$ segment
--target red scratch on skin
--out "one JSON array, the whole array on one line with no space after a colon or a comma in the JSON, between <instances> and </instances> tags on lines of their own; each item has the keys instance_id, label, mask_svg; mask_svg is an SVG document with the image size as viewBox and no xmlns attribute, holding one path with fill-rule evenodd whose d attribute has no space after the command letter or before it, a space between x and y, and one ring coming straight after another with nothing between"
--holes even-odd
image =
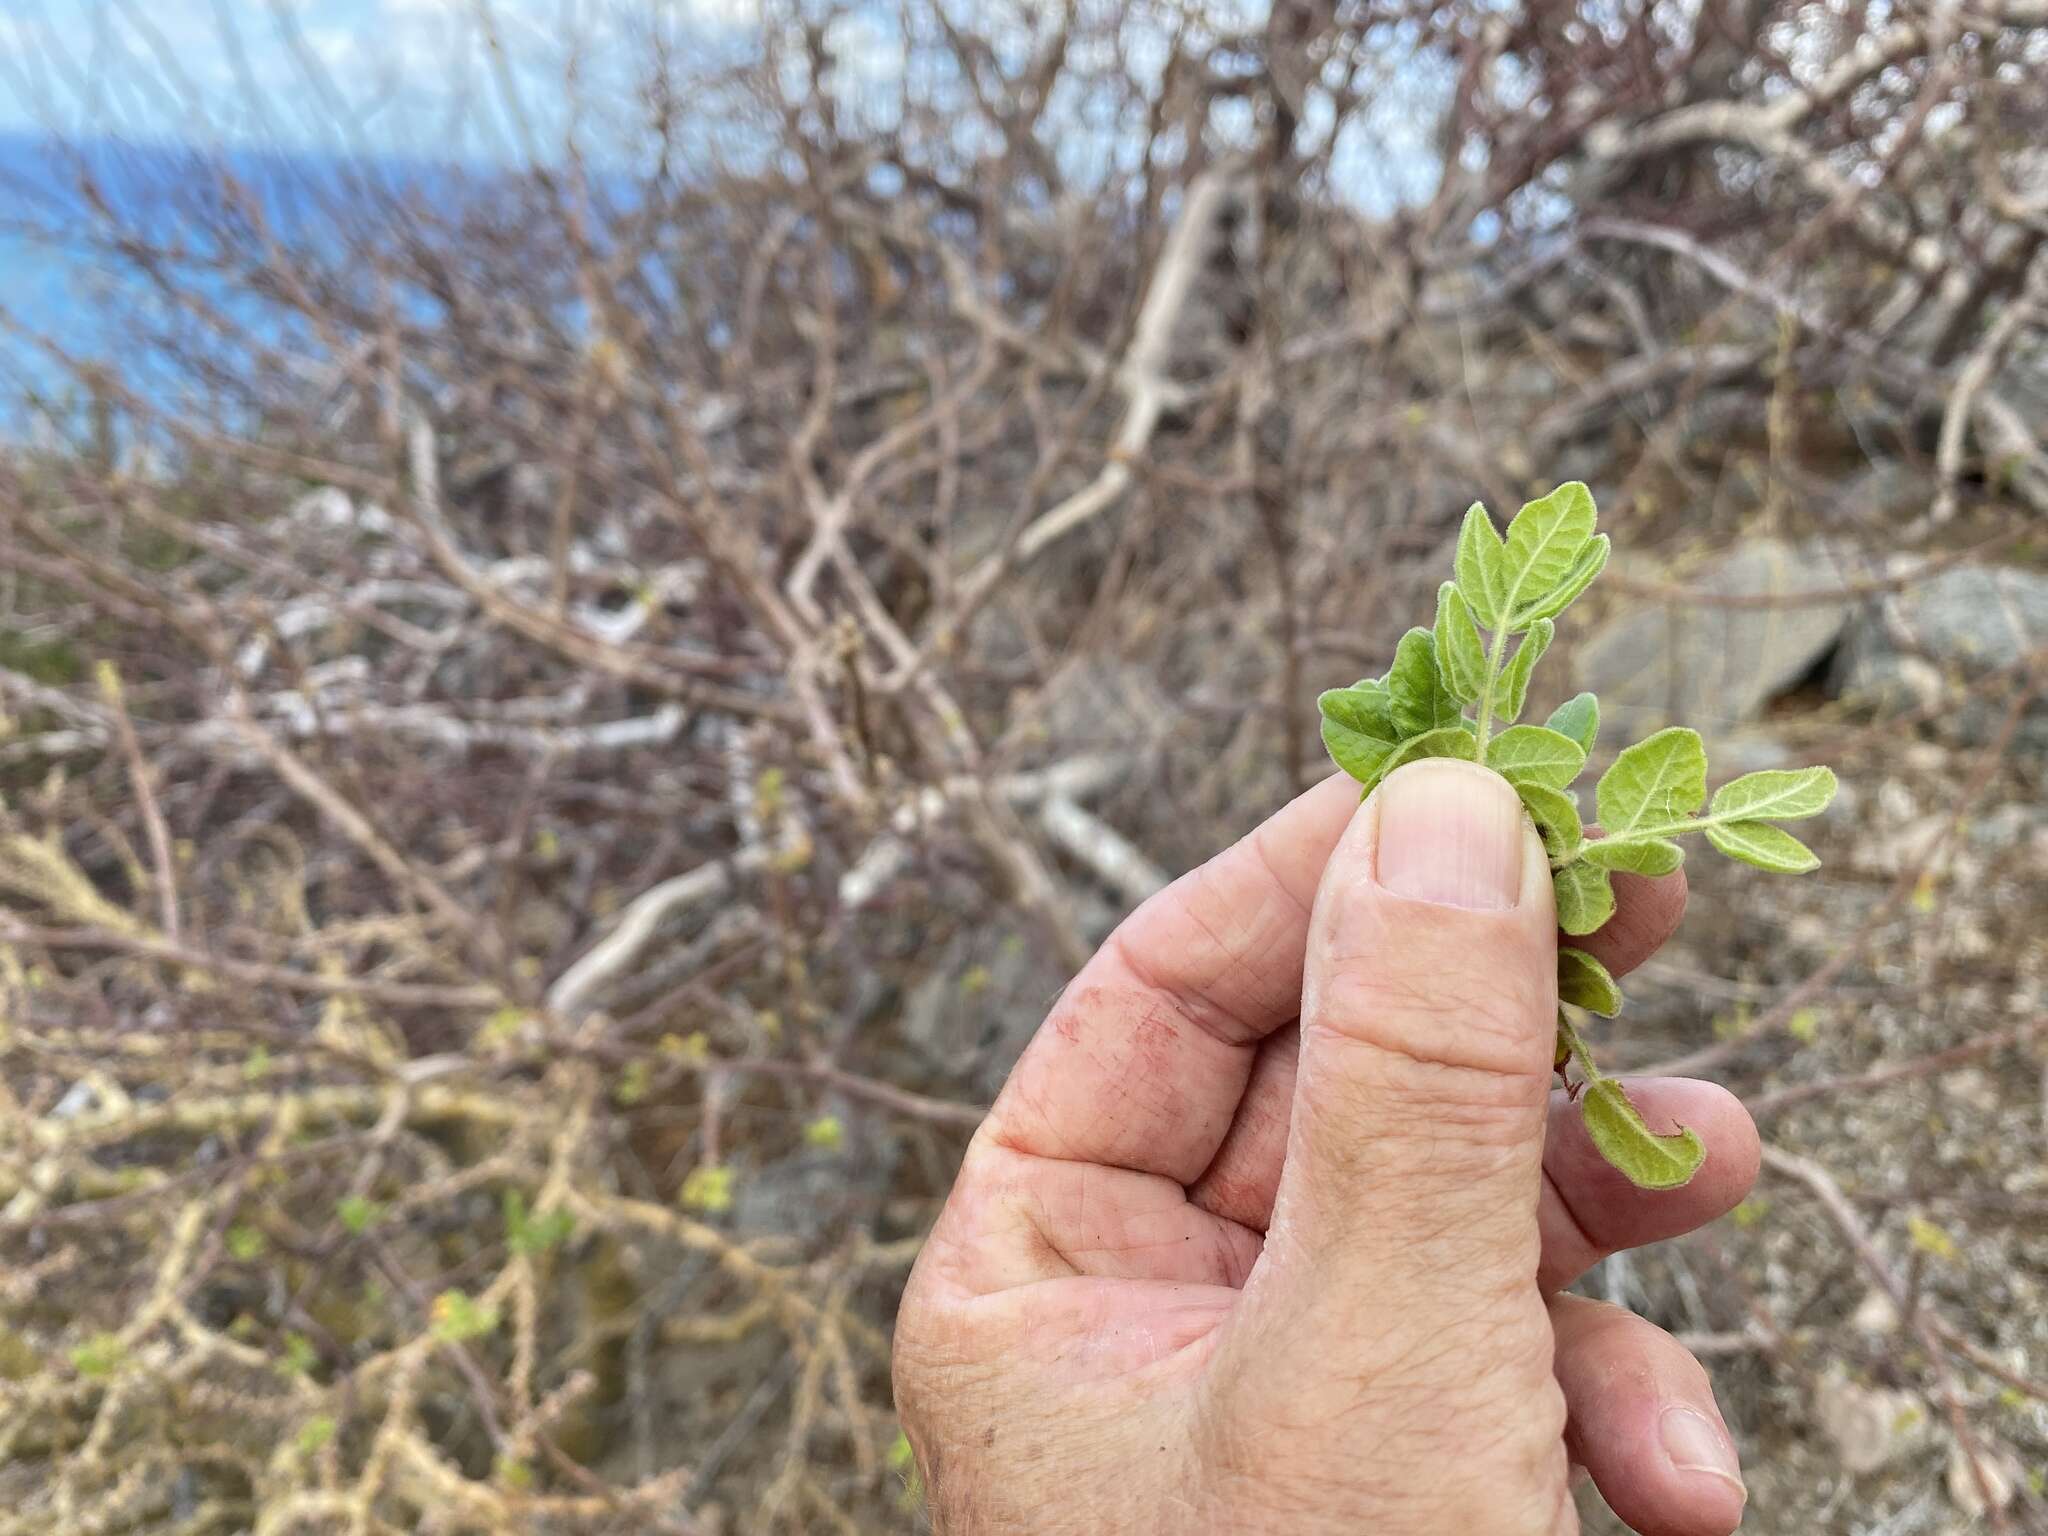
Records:
<instances>
[{"instance_id":1,"label":"red scratch on skin","mask_svg":"<svg viewBox=\"0 0 2048 1536\"><path fill-rule=\"evenodd\" d=\"M1170 1008L1156 1001L1146 1003L1132 1025L1132 1037L1137 1050L1137 1066L1146 1071L1156 1071L1165 1067L1177 1049L1181 1035L1180 1027L1172 1017Z\"/></svg>"},{"instance_id":2,"label":"red scratch on skin","mask_svg":"<svg viewBox=\"0 0 2048 1536\"><path fill-rule=\"evenodd\" d=\"M1027 1067L1006 1091L1034 1128L1031 1149L1062 1157L1085 1140L1091 1155L1119 1166L1134 1166L1166 1137L1188 1135L1187 1117L1199 1114L1206 1122L1224 1111L1201 1096L1209 1072L1243 1070L1232 1048L1217 1040L1175 999L1145 986L1110 982L1071 988L1045 1021ZM1216 1127L1218 1142L1228 1125Z\"/></svg>"},{"instance_id":3,"label":"red scratch on skin","mask_svg":"<svg viewBox=\"0 0 2048 1536\"><path fill-rule=\"evenodd\" d=\"M1180 1049L1184 1024L1171 1000L1144 988L1099 985L1085 988L1064 1000L1049 1022L1054 1034L1065 1043L1079 1043L1085 1026L1094 1043L1110 1048L1127 1039L1133 1048L1130 1069L1148 1076L1161 1075Z\"/></svg>"},{"instance_id":4,"label":"red scratch on skin","mask_svg":"<svg viewBox=\"0 0 2048 1536\"><path fill-rule=\"evenodd\" d=\"M1102 999L1106 1066L1121 1065L1110 1081L1115 1104L1132 1106L1133 1117L1149 1126L1171 1125L1187 1111L1173 1059L1182 1048L1182 1026L1171 1003L1147 992L1115 992Z\"/></svg>"}]
</instances>

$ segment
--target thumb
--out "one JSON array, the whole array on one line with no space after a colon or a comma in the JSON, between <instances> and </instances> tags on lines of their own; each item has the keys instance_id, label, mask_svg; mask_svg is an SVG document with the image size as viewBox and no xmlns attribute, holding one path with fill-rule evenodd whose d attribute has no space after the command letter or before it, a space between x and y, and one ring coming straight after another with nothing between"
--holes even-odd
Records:
<instances>
[{"instance_id":1,"label":"thumb","mask_svg":"<svg viewBox=\"0 0 2048 1536\"><path fill-rule=\"evenodd\" d=\"M1315 900L1305 965L1300 1060L1288 1150L1267 1245L1277 1283L1302 1280L1320 1305L1417 1305L1451 1323L1520 1286L1533 1294L1540 1247L1537 1214L1556 1016L1556 921L1547 855L1510 784L1476 763L1431 758L1397 769L1359 809L1327 865Z\"/></svg>"},{"instance_id":2,"label":"thumb","mask_svg":"<svg viewBox=\"0 0 2048 1536\"><path fill-rule=\"evenodd\" d=\"M1556 938L1548 859L1511 786L1476 763L1428 759L1396 770L1357 812L1325 867L1308 928L1296 1085L1282 1174L1263 1248L1215 1358L1226 1423L1281 1427L1253 1444L1291 1447L1283 1478L1350 1478L1383 1491L1399 1465L1419 1505L1405 1531L1523 1532L1572 1530L1562 1439L1566 1408L1553 1373L1554 1338L1537 1286L1542 1147L1554 1043Z\"/></svg>"}]
</instances>

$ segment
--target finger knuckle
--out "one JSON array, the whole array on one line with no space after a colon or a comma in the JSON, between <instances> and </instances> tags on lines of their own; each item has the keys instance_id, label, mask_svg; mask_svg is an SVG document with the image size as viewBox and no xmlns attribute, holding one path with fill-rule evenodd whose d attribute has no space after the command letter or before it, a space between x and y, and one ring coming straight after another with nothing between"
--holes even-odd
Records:
<instances>
[{"instance_id":1,"label":"finger knuckle","mask_svg":"<svg viewBox=\"0 0 2048 1536\"><path fill-rule=\"evenodd\" d=\"M1510 966L1495 972L1475 958L1462 970L1421 971L1409 966L1339 965L1317 987L1312 1016L1305 1018L1305 1027L1358 1040L1422 1064L1461 1069L1478 1074L1518 1076L1547 1068L1554 1022L1553 998Z\"/></svg>"}]
</instances>

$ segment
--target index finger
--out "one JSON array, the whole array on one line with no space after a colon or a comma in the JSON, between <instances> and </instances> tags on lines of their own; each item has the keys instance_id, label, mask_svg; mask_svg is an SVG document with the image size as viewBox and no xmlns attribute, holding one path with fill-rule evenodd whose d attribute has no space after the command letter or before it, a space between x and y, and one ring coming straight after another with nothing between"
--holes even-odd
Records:
<instances>
[{"instance_id":1,"label":"index finger","mask_svg":"<svg viewBox=\"0 0 2048 1536\"><path fill-rule=\"evenodd\" d=\"M1237 843L1158 893L1132 913L1069 985L1019 1060L982 1130L998 1144L1019 1152L1156 1174L1193 1186L1216 1163L1227 1139L1247 1153L1260 1138L1249 1124L1231 1136L1264 1039L1298 1017L1311 903L1329 857L1359 804L1357 782L1337 773L1302 794ZM1599 933L1571 941L1590 950L1617 976L1641 963L1676 927L1687 897L1683 873L1653 878L1617 873L1617 913ZM1271 1119L1284 1140L1285 1109Z\"/></svg>"},{"instance_id":2,"label":"index finger","mask_svg":"<svg viewBox=\"0 0 2048 1536\"><path fill-rule=\"evenodd\" d=\"M1305 792L1232 847L1176 880L1133 912L1070 983L1020 1059L992 1109L982 1133L1014 1151L1157 1173L1187 1185L1200 1176L1228 1130L1261 1040L1298 1013L1310 904L1325 864L1359 802L1356 782L1339 774Z\"/></svg>"}]
</instances>

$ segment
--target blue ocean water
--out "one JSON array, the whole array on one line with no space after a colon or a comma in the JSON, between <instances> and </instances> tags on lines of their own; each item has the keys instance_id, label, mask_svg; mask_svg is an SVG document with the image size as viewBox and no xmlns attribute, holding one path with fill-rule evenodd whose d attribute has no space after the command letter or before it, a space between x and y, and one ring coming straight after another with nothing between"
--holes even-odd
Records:
<instances>
[{"instance_id":1,"label":"blue ocean water","mask_svg":"<svg viewBox=\"0 0 2048 1536\"><path fill-rule=\"evenodd\" d=\"M0 136L0 310L15 324L44 331L75 345L91 345L93 272L76 254L40 239L23 226L41 223L51 215L57 160L50 147L36 139ZM0 357L18 367L26 365L29 352L18 335L0 333Z\"/></svg>"},{"instance_id":2,"label":"blue ocean water","mask_svg":"<svg viewBox=\"0 0 2048 1536\"><path fill-rule=\"evenodd\" d=\"M0 134L0 432L17 425L33 400L63 395L75 363L120 367L131 386L153 391L169 381L138 370L138 328L167 313L143 262L112 244L115 231L142 233L154 247L186 253L176 272L178 285L259 333L279 323L242 283L226 275L248 251L233 248L234 230L259 227L287 244L340 256L352 231L372 220L380 199L426 195L448 210L490 183L494 173L399 159L347 159L316 154L137 145L108 140L65 146L48 139Z\"/></svg>"}]
</instances>

